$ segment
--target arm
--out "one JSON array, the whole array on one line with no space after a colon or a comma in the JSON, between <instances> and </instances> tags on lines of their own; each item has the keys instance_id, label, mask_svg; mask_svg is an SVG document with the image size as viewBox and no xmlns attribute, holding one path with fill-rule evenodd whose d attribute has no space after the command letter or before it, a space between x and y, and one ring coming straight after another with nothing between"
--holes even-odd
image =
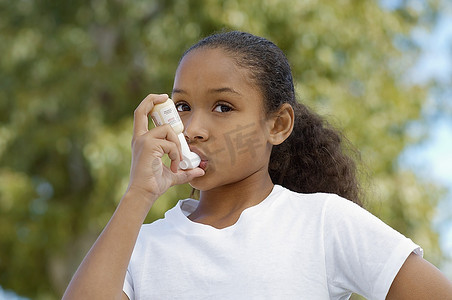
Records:
<instances>
[{"instance_id":1,"label":"arm","mask_svg":"<svg viewBox=\"0 0 452 300\"><path fill-rule=\"evenodd\" d=\"M437 268L421 257L412 253L407 259L398 273L391 286L386 299L408 299L412 300L419 299L431 299L452 300L452 284Z\"/></svg>"},{"instance_id":2,"label":"arm","mask_svg":"<svg viewBox=\"0 0 452 300\"><path fill-rule=\"evenodd\" d=\"M193 178L204 174L203 170L198 168L192 170L182 171L177 169L180 158L180 145L176 135L169 125L148 130L148 115L156 103L166 102L167 96L148 95L141 103L135 111L134 120L134 132L132 142L132 161L129 186L126 192L109 222L82 262L71 281L62 299L128 299L122 290L129 261L142 224L147 214L158 197L166 191L170 186L187 182ZM161 159L165 153L171 158L171 164L170 169L162 164Z\"/></svg>"},{"instance_id":3,"label":"arm","mask_svg":"<svg viewBox=\"0 0 452 300\"><path fill-rule=\"evenodd\" d=\"M118 299L122 292L122 288L129 260L139 231L142 223L150 207L143 198L143 195L139 195L132 192L126 193L111 219L86 256L71 281L62 299Z\"/></svg>"}]
</instances>

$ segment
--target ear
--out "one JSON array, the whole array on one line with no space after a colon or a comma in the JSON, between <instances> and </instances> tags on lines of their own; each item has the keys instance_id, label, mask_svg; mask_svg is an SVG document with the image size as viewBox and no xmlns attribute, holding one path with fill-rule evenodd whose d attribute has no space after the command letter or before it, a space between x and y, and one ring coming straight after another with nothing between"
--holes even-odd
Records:
<instances>
[{"instance_id":1,"label":"ear","mask_svg":"<svg viewBox=\"0 0 452 300\"><path fill-rule=\"evenodd\" d=\"M284 103L268 120L267 123L269 131L269 137L268 142L273 145L278 145L285 141L289 136L293 130L294 122L294 111L292 107L289 103Z\"/></svg>"}]
</instances>

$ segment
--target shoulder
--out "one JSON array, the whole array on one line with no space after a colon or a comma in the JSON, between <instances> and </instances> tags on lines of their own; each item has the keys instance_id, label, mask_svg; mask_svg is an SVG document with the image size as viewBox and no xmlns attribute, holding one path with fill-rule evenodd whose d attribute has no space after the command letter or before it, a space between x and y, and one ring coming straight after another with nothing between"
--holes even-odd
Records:
<instances>
[{"instance_id":1,"label":"shoulder","mask_svg":"<svg viewBox=\"0 0 452 300\"><path fill-rule=\"evenodd\" d=\"M376 236L386 236L395 239L402 239L404 236L386 224L376 216L357 204L336 194L322 193L306 194L294 192L284 188L281 193L280 206L284 206L286 212L291 212L299 217L306 219L316 220L317 223L321 225L326 234L325 237L334 238L340 240L346 240L346 237L359 236L365 237Z\"/></svg>"},{"instance_id":2,"label":"shoulder","mask_svg":"<svg viewBox=\"0 0 452 300\"><path fill-rule=\"evenodd\" d=\"M181 199L178 204L166 212L163 218L154 221L150 223L146 223L141 226L134 248L130 262L131 265L142 264L141 259L149 253L149 249L154 248L172 238L175 234L179 234L179 231L175 229L179 226L179 219L183 218L179 215L183 215L180 206Z\"/></svg>"},{"instance_id":3,"label":"shoulder","mask_svg":"<svg viewBox=\"0 0 452 300\"><path fill-rule=\"evenodd\" d=\"M179 224L184 221L185 218L184 213L185 215L184 207L190 203L195 200L189 199L184 200L180 200L176 205L165 212L164 217L156 220L150 223L146 223L142 225L137 240L137 244L146 242L152 239L157 238L161 238L167 235L171 232L174 232L174 229L181 225Z\"/></svg>"},{"instance_id":4,"label":"shoulder","mask_svg":"<svg viewBox=\"0 0 452 300\"><path fill-rule=\"evenodd\" d=\"M320 230L324 230L330 227L343 226L340 220L349 219L356 219L355 215L367 214L364 209L355 204L349 200L343 198L335 194L323 193L312 193L308 194L295 192L281 187L276 199L272 201L270 213L283 216L286 221L293 224L303 224L303 226L310 224Z\"/></svg>"},{"instance_id":5,"label":"shoulder","mask_svg":"<svg viewBox=\"0 0 452 300\"><path fill-rule=\"evenodd\" d=\"M278 200L279 204L298 210L318 211L326 214L329 211L333 211L336 213L346 214L351 212L354 213L358 213L366 210L351 201L335 194L327 193L310 193L308 194L295 192L283 187L278 186L279 191L278 195L279 199Z\"/></svg>"},{"instance_id":6,"label":"shoulder","mask_svg":"<svg viewBox=\"0 0 452 300\"><path fill-rule=\"evenodd\" d=\"M336 222L344 223L345 219L354 223L358 221L369 220L381 222L378 218L364 208L353 202L336 194L328 193L320 193L306 194L294 192L287 189L285 189L287 198L293 205L302 207L304 209L320 210L326 222Z\"/></svg>"}]
</instances>

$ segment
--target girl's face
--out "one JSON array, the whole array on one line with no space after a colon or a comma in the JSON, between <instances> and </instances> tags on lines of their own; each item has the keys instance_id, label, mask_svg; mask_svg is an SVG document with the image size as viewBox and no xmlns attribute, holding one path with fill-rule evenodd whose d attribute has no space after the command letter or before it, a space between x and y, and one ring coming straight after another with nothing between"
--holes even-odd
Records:
<instances>
[{"instance_id":1,"label":"girl's face","mask_svg":"<svg viewBox=\"0 0 452 300\"><path fill-rule=\"evenodd\" d=\"M268 176L268 163L271 151L271 146L268 142L269 130L268 122L264 112L262 95L258 88L252 81L247 70L236 65L234 60L221 49L195 49L186 55L182 60L176 72L172 96L185 127L184 134L188 137L191 150L199 155L202 160L200 167L205 170L205 175L194 179L190 184L195 188L202 191L209 190L246 180L259 179L260 175Z\"/></svg>"}]
</instances>

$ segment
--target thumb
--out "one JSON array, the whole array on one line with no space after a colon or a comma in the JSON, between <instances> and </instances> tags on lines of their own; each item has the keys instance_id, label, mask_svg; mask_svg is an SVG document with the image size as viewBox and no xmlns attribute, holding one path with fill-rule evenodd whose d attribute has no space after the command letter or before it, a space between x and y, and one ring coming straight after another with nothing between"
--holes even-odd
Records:
<instances>
[{"instance_id":1,"label":"thumb","mask_svg":"<svg viewBox=\"0 0 452 300\"><path fill-rule=\"evenodd\" d=\"M174 174L173 185L185 184L186 183L197 177L201 177L205 174L204 170L198 167L197 168L186 170L179 170L175 173L172 174Z\"/></svg>"}]
</instances>

